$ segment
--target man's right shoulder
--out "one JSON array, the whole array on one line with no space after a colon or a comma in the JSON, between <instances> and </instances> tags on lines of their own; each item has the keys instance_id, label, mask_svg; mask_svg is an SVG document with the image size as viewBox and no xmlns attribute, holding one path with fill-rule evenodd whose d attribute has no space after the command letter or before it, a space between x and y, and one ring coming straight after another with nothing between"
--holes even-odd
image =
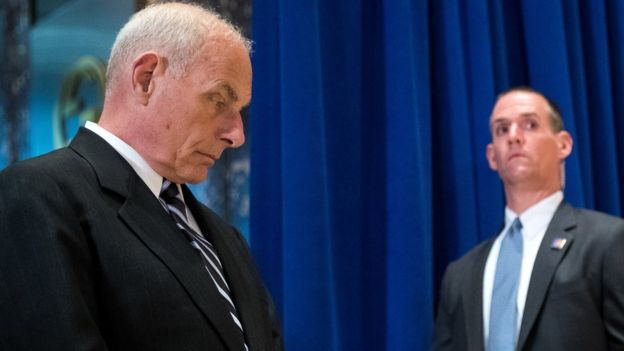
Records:
<instances>
[{"instance_id":1,"label":"man's right shoulder","mask_svg":"<svg viewBox=\"0 0 624 351\"><path fill-rule=\"evenodd\" d=\"M478 244L463 255L457 259L449 263L447 268L447 272L453 272L457 274L462 275L466 274L466 270L471 270L475 268L474 265L478 262L482 261L484 262L488 255L492 245L495 239L491 238L483 241Z\"/></svg>"}]
</instances>

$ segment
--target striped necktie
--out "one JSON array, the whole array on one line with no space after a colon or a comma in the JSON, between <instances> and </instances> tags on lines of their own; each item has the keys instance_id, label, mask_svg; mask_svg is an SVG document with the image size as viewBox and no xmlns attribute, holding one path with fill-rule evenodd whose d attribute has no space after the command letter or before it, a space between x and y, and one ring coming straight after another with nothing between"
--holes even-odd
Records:
<instances>
[{"instance_id":1,"label":"striped necktie","mask_svg":"<svg viewBox=\"0 0 624 351\"><path fill-rule=\"evenodd\" d=\"M224 276L223 268L216 251L213 245L199 233L192 229L187 218L186 206L176 184L164 178L159 199L163 205L168 211L178 227L188 238L192 246L199 252L205 267L219 292L225 300L229 312L234 322L244 335L244 331L241 323L234 303L231 297L231 292ZM249 350L245 343L245 350Z\"/></svg>"}]
</instances>

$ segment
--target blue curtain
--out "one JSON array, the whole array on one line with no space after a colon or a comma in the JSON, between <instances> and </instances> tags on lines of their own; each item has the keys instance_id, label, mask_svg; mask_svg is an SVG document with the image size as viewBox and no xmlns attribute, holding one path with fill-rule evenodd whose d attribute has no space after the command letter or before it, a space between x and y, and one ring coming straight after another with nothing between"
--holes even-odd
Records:
<instances>
[{"instance_id":1,"label":"blue curtain","mask_svg":"<svg viewBox=\"0 0 624 351\"><path fill-rule=\"evenodd\" d=\"M514 85L531 85L559 103L566 126L575 139L574 152L567 162L566 199L575 205L621 215L624 204L624 57L624 3L617 1L532 0L520 1L474 0L469 1L349 0L280 1L255 0L253 12L254 70L253 103L251 109L251 204L250 239L253 251L280 312L288 350L424 350L429 347L440 279L448 263L482 240L495 234L503 219L504 197L498 176L487 167L484 149L490 140L487 121L497 93Z\"/></svg>"}]
</instances>

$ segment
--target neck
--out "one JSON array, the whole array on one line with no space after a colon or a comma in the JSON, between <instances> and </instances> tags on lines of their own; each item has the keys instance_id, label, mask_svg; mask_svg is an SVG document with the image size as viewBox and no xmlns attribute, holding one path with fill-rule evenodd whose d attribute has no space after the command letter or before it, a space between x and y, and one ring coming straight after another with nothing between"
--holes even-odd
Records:
<instances>
[{"instance_id":1,"label":"neck","mask_svg":"<svg viewBox=\"0 0 624 351\"><path fill-rule=\"evenodd\" d=\"M526 210L561 189L559 188L538 189L531 191L514 189L513 187L505 186L506 206L518 214L522 214Z\"/></svg>"},{"instance_id":2,"label":"neck","mask_svg":"<svg viewBox=\"0 0 624 351\"><path fill-rule=\"evenodd\" d=\"M104 110L98 124L122 140L133 148L148 164L155 172L163 176L167 176L167 172L163 172L162 166L154 157L154 150L158 150L158 142L153 141L158 139L154 136L148 124L141 121L142 117L135 115L130 116L122 114L121 112L115 113L108 113Z\"/></svg>"}]
</instances>

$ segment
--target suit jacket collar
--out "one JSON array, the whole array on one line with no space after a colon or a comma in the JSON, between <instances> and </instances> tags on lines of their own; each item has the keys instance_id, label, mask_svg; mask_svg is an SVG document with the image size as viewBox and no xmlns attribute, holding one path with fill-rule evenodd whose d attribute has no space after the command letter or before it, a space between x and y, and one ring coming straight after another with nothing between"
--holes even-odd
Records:
<instances>
[{"instance_id":1,"label":"suit jacket collar","mask_svg":"<svg viewBox=\"0 0 624 351\"><path fill-rule=\"evenodd\" d=\"M84 158L93 168L99 183L104 188L110 190L126 198L133 187L137 185L136 182L139 178L131 167L124 158L111 147L106 141L90 130L81 127L69 146L72 149Z\"/></svg>"},{"instance_id":2,"label":"suit jacket collar","mask_svg":"<svg viewBox=\"0 0 624 351\"><path fill-rule=\"evenodd\" d=\"M522 350L533 327L542 307L553 277L558 266L572 245L574 237L574 230L577 226L574 214L574 208L564 201L559 206L555 213L540 245L531 276L519 336L517 349ZM561 248L552 248L553 242L557 239L566 239L566 244Z\"/></svg>"},{"instance_id":3,"label":"suit jacket collar","mask_svg":"<svg viewBox=\"0 0 624 351\"><path fill-rule=\"evenodd\" d=\"M113 192L122 197L122 203L118 211L119 217L130 229L172 272L189 295L213 326L221 335L224 342L233 351L240 350L243 340L239 331L226 310L223 299L208 276L199 255L183 235L177 235L179 230L159 202L126 161L108 143L91 131L81 128L69 147L74 150L92 165L99 183L102 188ZM233 276L229 283L236 282L237 269L230 254L231 248L222 240L221 225L213 228L212 223L205 222L203 214L197 217L202 231L208 234L224 262L225 269L232 271ZM199 205L185 186L185 197L197 209Z\"/></svg>"}]
</instances>

